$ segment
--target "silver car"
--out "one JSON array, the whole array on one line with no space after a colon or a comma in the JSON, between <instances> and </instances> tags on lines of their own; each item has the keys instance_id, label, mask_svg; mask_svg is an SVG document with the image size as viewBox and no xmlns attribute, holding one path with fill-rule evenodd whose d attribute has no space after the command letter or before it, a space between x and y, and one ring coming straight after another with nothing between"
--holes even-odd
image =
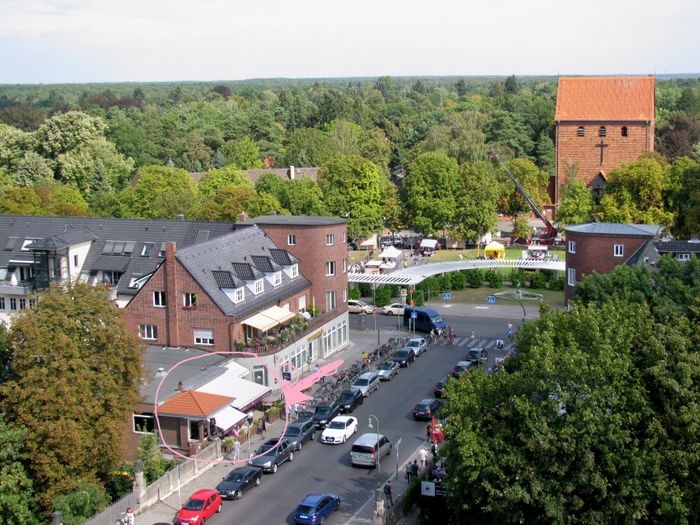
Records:
<instances>
[{"instance_id":1,"label":"silver car","mask_svg":"<svg viewBox=\"0 0 700 525\"><path fill-rule=\"evenodd\" d=\"M382 381L387 381L392 380L393 376L397 375L400 367L397 362L390 361L381 362L377 367L376 373Z\"/></svg>"},{"instance_id":2,"label":"silver car","mask_svg":"<svg viewBox=\"0 0 700 525\"><path fill-rule=\"evenodd\" d=\"M427 351L427 342L424 338L416 337L417 338L412 338L406 343L405 348L408 348L414 351L415 356L418 357L423 353Z\"/></svg>"}]
</instances>

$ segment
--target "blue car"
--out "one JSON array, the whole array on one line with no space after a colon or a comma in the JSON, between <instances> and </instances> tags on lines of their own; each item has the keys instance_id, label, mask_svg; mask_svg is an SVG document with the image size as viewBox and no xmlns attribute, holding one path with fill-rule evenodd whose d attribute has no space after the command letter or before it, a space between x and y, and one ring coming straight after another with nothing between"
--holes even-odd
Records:
<instances>
[{"instance_id":1,"label":"blue car","mask_svg":"<svg viewBox=\"0 0 700 525\"><path fill-rule=\"evenodd\" d=\"M326 518L340 507L340 497L331 493L314 493L306 496L299 504L296 510L295 517L295 524L302 524L315 525L324 523Z\"/></svg>"}]
</instances>

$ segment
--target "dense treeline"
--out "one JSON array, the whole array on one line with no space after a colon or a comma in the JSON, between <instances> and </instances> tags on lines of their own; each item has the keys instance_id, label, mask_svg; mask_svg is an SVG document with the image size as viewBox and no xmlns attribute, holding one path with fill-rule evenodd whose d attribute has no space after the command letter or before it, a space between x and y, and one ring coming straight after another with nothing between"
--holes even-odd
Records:
<instances>
[{"instance_id":1,"label":"dense treeline","mask_svg":"<svg viewBox=\"0 0 700 525\"><path fill-rule=\"evenodd\" d=\"M173 217L182 212L189 218L233 220L242 208L251 215L270 212L332 214L348 217L352 238L406 223L429 235L446 227L469 241L492 227L497 212L518 216L530 211L499 171L484 161L488 150L497 149L534 197L545 203L548 178L554 170L554 114L556 78L399 78L382 77L375 79L214 83L0 86L0 183L5 189L0 199L1 213L50 213L148 217ZM605 220L657 221L682 231L696 230L695 209L700 203L675 199L679 193L692 195L700 148L700 81L692 79L657 80L657 155L639 165L622 167L605 200L593 202L584 187L574 182L565 188L560 217L566 224L589 220L592 212ZM269 181L254 186L233 170L291 166L322 166L320 181L295 182L291 188ZM144 190L128 185L133 173L161 186ZM207 172L208 188L186 181L188 172ZM629 171L638 174L634 188L625 182ZM526 222L516 222L516 235L526 233ZM155 202L139 202L147 197Z\"/></svg>"}]
</instances>

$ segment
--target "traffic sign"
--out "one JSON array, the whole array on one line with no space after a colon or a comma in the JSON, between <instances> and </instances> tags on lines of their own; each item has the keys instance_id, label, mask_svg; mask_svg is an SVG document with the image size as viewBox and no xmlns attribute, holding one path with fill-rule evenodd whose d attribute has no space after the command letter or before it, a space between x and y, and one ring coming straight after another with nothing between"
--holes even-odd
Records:
<instances>
[{"instance_id":1,"label":"traffic sign","mask_svg":"<svg viewBox=\"0 0 700 525\"><path fill-rule=\"evenodd\" d=\"M507 331L507 335L510 336L513 334L512 328L511 330L510 327Z\"/></svg>"},{"instance_id":2,"label":"traffic sign","mask_svg":"<svg viewBox=\"0 0 700 525\"><path fill-rule=\"evenodd\" d=\"M514 326L513 325L512 323L507 323L508 328L510 329Z\"/></svg>"},{"instance_id":3,"label":"traffic sign","mask_svg":"<svg viewBox=\"0 0 700 525\"><path fill-rule=\"evenodd\" d=\"M291 372L282 372L282 379L286 381L291 381Z\"/></svg>"},{"instance_id":4,"label":"traffic sign","mask_svg":"<svg viewBox=\"0 0 700 525\"><path fill-rule=\"evenodd\" d=\"M450 301L451 299L451 294L450 292L447 292L443 293L443 300L446 301Z\"/></svg>"},{"instance_id":5,"label":"traffic sign","mask_svg":"<svg viewBox=\"0 0 700 525\"><path fill-rule=\"evenodd\" d=\"M491 295L487 296L487 303L490 304L495 304L496 302L496 298L494 295Z\"/></svg>"},{"instance_id":6,"label":"traffic sign","mask_svg":"<svg viewBox=\"0 0 700 525\"><path fill-rule=\"evenodd\" d=\"M413 311L412 313L411 311L411 319L416 319L417 317L417 312Z\"/></svg>"}]
</instances>

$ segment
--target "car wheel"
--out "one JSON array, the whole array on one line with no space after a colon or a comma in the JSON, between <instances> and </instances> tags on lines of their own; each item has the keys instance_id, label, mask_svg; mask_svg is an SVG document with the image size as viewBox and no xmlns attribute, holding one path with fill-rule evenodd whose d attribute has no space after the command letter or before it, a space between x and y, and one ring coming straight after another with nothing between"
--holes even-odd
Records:
<instances>
[{"instance_id":1,"label":"car wheel","mask_svg":"<svg viewBox=\"0 0 700 525\"><path fill-rule=\"evenodd\" d=\"M303 442L301 441L299 441L297 449L299 451L301 450L303 446Z\"/></svg>"},{"instance_id":2,"label":"car wheel","mask_svg":"<svg viewBox=\"0 0 700 525\"><path fill-rule=\"evenodd\" d=\"M342 439L342 443L345 443L346 441L346 436L344 435Z\"/></svg>"},{"instance_id":3,"label":"car wheel","mask_svg":"<svg viewBox=\"0 0 700 525\"><path fill-rule=\"evenodd\" d=\"M314 433L316 432L312 433L311 438L311 440L315 440L316 434Z\"/></svg>"},{"instance_id":4,"label":"car wheel","mask_svg":"<svg viewBox=\"0 0 700 525\"><path fill-rule=\"evenodd\" d=\"M335 507L334 511L338 511L340 506L340 500L338 500Z\"/></svg>"},{"instance_id":5,"label":"car wheel","mask_svg":"<svg viewBox=\"0 0 700 525\"><path fill-rule=\"evenodd\" d=\"M271 470L271 471L274 475L276 473L278 469L278 465L275 463L273 463Z\"/></svg>"},{"instance_id":6,"label":"car wheel","mask_svg":"<svg viewBox=\"0 0 700 525\"><path fill-rule=\"evenodd\" d=\"M218 508L217 508L216 512L219 513L222 511L222 504L219 504Z\"/></svg>"},{"instance_id":7,"label":"car wheel","mask_svg":"<svg viewBox=\"0 0 700 525\"><path fill-rule=\"evenodd\" d=\"M261 478L259 477L257 477L255 481L255 486L259 486L261 482Z\"/></svg>"},{"instance_id":8,"label":"car wheel","mask_svg":"<svg viewBox=\"0 0 700 525\"><path fill-rule=\"evenodd\" d=\"M385 313L389 316L393 316L393 312L392 311L388 311Z\"/></svg>"},{"instance_id":9,"label":"car wheel","mask_svg":"<svg viewBox=\"0 0 700 525\"><path fill-rule=\"evenodd\" d=\"M239 490L236 495L236 499L241 499L243 496L243 490ZM218 510L217 512L219 512Z\"/></svg>"},{"instance_id":10,"label":"car wheel","mask_svg":"<svg viewBox=\"0 0 700 525\"><path fill-rule=\"evenodd\" d=\"M291 452L289 458L289 460L291 463L294 459L294 452Z\"/></svg>"},{"instance_id":11,"label":"car wheel","mask_svg":"<svg viewBox=\"0 0 700 525\"><path fill-rule=\"evenodd\" d=\"M325 516L321 516L319 522L321 525L325 523Z\"/></svg>"}]
</instances>

